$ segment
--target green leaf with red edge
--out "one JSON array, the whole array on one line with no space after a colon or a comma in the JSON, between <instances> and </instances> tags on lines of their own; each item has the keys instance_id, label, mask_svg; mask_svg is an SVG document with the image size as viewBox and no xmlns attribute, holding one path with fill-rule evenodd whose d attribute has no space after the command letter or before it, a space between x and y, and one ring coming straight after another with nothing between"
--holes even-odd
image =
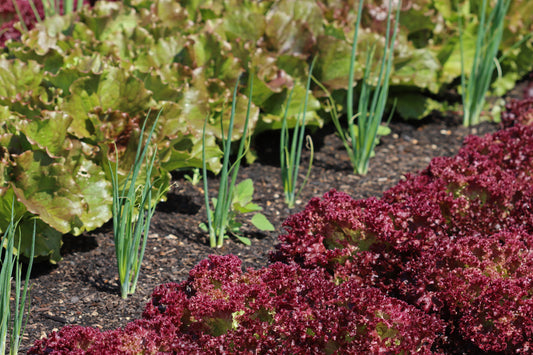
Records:
<instances>
[{"instance_id":1,"label":"green leaf with red edge","mask_svg":"<svg viewBox=\"0 0 533 355\"><path fill-rule=\"evenodd\" d=\"M264 36L266 28L266 20L259 3L252 2L238 6L237 6L226 14L222 19L222 31L227 38L232 41L237 39L240 41L248 42L253 45Z\"/></svg>"},{"instance_id":2,"label":"green leaf with red edge","mask_svg":"<svg viewBox=\"0 0 533 355\"><path fill-rule=\"evenodd\" d=\"M303 104L305 99L306 91L305 86L299 83L295 83L291 100L287 110L288 98L290 94L288 90L282 92L271 96L267 101L268 111L264 112L258 125L257 132L276 129L281 129L282 122L279 118L287 111L287 122L289 127L293 127L298 119L303 115ZM305 122L307 126L322 126L323 120L318 116L317 112L320 107L320 102L309 92Z\"/></svg>"},{"instance_id":3,"label":"green leaf with red edge","mask_svg":"<svg viewBox=\"0 0 533 355\"><path fill-rule=\"evenodd\" d=\"M69 126L72 121L71 117L61 112L55 111L42 111L41 113L42 119L37 119L27 120L21 119L14 122L15 129L24 134L25 138L32 144L35 149L41 149L46 150L49 155L53 156L62 152L67 138L67 131Z\"/></svg>"},{"instance_id":4,"label":"green leaf with red edge","mask_svg":"<svg viewBox=\"0 0 533 355\"><path fill-rule=\"evenodd\" d=\"M12 185L18 200L24 204L29 212L37 215L50 226L62 233L72 233L77 236L86 230L91 230L100 226L111 218L111 184L106 180L104 171L83 154L84 144L72 139L70 148L64 157L51 157L43 150L26 151L13 157L14 164L11 170L12 178Z\"/></svg>"},{"instance_id":5,"label":"green leaf with red edge","mask_svg":"<svg viewBox=\"0 0 533 355\"><path fill-rule=\"evenodd\" d=\"M117 2L98 1L92 9L86 8L83 11L79 12L80 21L86 24L89 30L93 32L96 40L104 42L105 41L113 41L113 37L118 33L124 31L128 32L133 30L137 25L138 17L137 13L130 8Z\"/></svg>"},{"instance_id":6,"label":"green leaf with red edge","mask_svg":"<svg viewBox=\"0 0 533 355\"><path fill-rule=\"evenodd\" d=\"M34 53L42 57L46 55L51 50L55 50L62 54L63 52L59 42L65 38L65 33L72 23L75 16L75 14L71 14L64 16L57 16L47 17L44 23L36 23L35 28L31 31L23 35L22 40L25 44L31 48Z\"/></svg>"},{"instance_id":7,"label":"green leaf with red edge","mask_svg":"<svg viewBox=\"0 0 533 355\"><path fill-rule=\"evenodd\" d=\"M88 138L96 134L98 139L99 133L97 129L107 117L111 111L116 111L136 115L146 112L150 106L151 100L151 94L139 79L134 77L124 69L108 67L99 75L94 74L75 80L70 87L70 94L61 105L61 109L74 119L68 131L79 138Z\"/></svg>"},{"instance_id":8,"label":"green leaf with red edge","mask_svg":"<svg viewBox=\"0 0 533 355\"><path fill-rule=\"evenodd\" d=\"M34 219L36 218L35 257L46 259L53 263L60 261L61 257L59 252L62 244L62 234L52 228L32 214L27 212L26 207L15 198L14 209L14 214L15 220L19 220L20 234L16 233L16 238L15 245L18 245L19 235L21 239L20 249L16 250L16 253L27 257L31 255L31 249ZM7 185L3 185L4 187L0 189L0 229L3 233L10 221L12 202L13 204L14 191Z\"/></svg>"},{"instance_id":9,"label":"green leaf with red edge","mask_svg":"<svg viewBox=\"0 0 533 355\"><path fill-rule=\"evenodd\" d=\"M316 36L323 34L323 21L322 12L316 1L312 0L303 0L299 1L285 0L281 0L266 13L266 39L276 52L281 53L287 53L298 56L311 54L311 50L316 40Z\"/></svg>"},{"instance_id":10,"label":"green leaf with red edge","mask_svg":"<svg viewBox=\"0 0 533 355\"><path fill-rule=\"evenodd\" d=\"M40 86L44 75L42 68L37 62L33 61L24 62L13 60L9 60L4 57L0 57L0 97L4 97L10 99L14 99L18 97L26 99L37 96L45 89Z\"/></svg>"},{"instance_id":11,"label":"green leaf with red edge","mask_svg":"<svg viewBox=\"0 0 533 355\"><path fill-rule=\"evenodd\" d=\"M181 105L171 102L165 102L159 119L157 131L158 133L155 140L158 144L159 160L161 167L168 171L172 171L181 168L202 167L202 138L193 123L200 120L200 116L194 116L192 112L186 115L184 113ZM208 169L214 172L218 172L221 167L220 159L223 154L216 143L215 136L210 135L206 137L206 162Z\"/></svg>"},{"instance_id":12,"label":"green leaf with red edge","mask_svg":"<svg viewBox=\"0 0 533 355\"><path fill-rule=\"evenodd\" d=\"M353 47L345 38L341 39L330 36L323 35L318 37L317 41L317 45L321 54L317 59L316 68L314 75L322 84L327 86L329 90L346 89L348 84L351 52ZM355 67L356 79L362 78L363 67L357 62Z\"/></svg>"}]
</instances>

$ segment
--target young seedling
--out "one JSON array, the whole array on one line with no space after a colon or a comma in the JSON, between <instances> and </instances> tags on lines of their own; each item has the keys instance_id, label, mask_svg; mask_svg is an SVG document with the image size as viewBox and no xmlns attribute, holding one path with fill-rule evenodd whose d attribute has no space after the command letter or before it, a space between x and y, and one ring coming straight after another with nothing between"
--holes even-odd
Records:
<instances>
[{"instance_id":1,"label":"young seedling","mask_svg":"<svg viewBox=\"0 0 533 355\"><path fill-rule=\"evenodd\" d=\"M231 235L247 245L251 244L249 238L240 235L239 231L242 224L236 220L237 214L256 212L263 208L252 202L253 190L253 183L251 179L247 179L236 185L236 181L241 161L249 145L247 135L251 106L251 98L248 103L242 137L238 148L235 162L230 167L231 139L233 130L237 98L237 93L240 80L237 80L233 93L230 119L228 131L226 136L221 122L221 128L223 152L223 162L220 177L219 190L216 198L209 199L206 159L206 143L205 138L206 134L207 116L204 125L202 138L203 148L202 152L203 166L204 193L208 225L203 223L199 226L209 234L210 243L211 247L222 247L224 240ZM260 230L274 230L273 226L263 214L255 213L251 220L253 225ZM253 78L250 82L250 91L248 97L252 98L253 86Z\"/></svg>"},{"instance_id":2,"label":"young seedling","mask_svg":"<svg viewBox=\"0 0 533 355\"><path fill-rule=\"evenodd\" d=\"M490 85L494 71L498 64L497 55L503 32L503 25L511 0L497 0L495 7L487 18L487 0L483 0L478 16L479 22L474 55L470 74L468 80L466 77L464 59L464 50L462 26L462 20L459 16L460 47L461 57L461 83L463 107L463 125L468 127L479 123L482 110L485 103L485 97Z\"/></svg>"},{"instance_id":3,"label":"young seedling","mask_svg":"<svg viewBox=\"0 0 533 355\"><path fill-rule=\"evenodd\" d=\"M201 181L202 177L202 176L200 173L200 169L198 168L193 168L192 170L192 174L189 175L189 174L184 175L184 178L188 181L194 186L195 186Z\"/></svg>"},{"instance_id":4,"label":"young seedling","mask_svg":"<svg viewBox=\"0 0 533 355\"><path fill-rule=\"evenodd\" d=\"M18 350L21 342L21 336L24 332L28 317L24 318L26 301L28 298L28 308L30 307L29 292L29 279L33 263L36 227L36 220L34 220L34 225L32 239L32 245L23 288L21 293L21 266L19 260L21 241L19 237L18 245L15 253L15 234L18 226L18 222L14 220L14 200L12 205L10 222L7 227L2 238L0 238L0 255L3 248L3 256L1 260L0 281L0 355L4 355L6 352L7 336L10 332L10 349L9 353L13 355L18 354ZM10 302L11 300L11 281L14 268L15 268L15 296L13 324L10 324L11 314Z\"/></svg>"},{"instance_id":5,"label":"young seedling","mask_svg":"<svg viewBox=\"0 0 533 355\"><path fill-rule=\"evenodd\" d=\"M116 161L114 170L108 160L108 166L111 176L113 195L113 227L115 248L122 298L126 299L129 294L134 294L146 245L151 219L155 211L156 204L163 192L158 191L156 202L152 202L152 191L154 183L152 181L152 171L156 156L155 151L150 158L147 154L151 139L161 112L156 117L143 149L142 140L148 119L144 121L141 131L139 143L134 163L127 176L121 189L119 184L118 161L118 153L115 148ZM144 183L140 185L136 184L142 164L146 164L146 175Z\"/></svg>"},{"instance_id":6,"label":"young seedling","mask_svg":"<svg viewBox=\"0 0 533 355\"><path fill-rule=\"evenodd\" d=\"M313 68L316 61L316 56L312 62L309 71L309 75L307 83L305 99L304 98L303 109L298 116L293 132L289 150L289 137L287 121L287 117L293 91L290 92L282 122L280 146L280 162L282 181L284 189L285 201L289 208L294 208L296 200L308 180L312 167L314 152L311 136L306 136L307 144L310 150L310 159L308 169L305 178L297 192L296 185L298 178L298 174L300 166L301 155L303 147L309 90L311 81Z\"/></svg>"}]
</instances>

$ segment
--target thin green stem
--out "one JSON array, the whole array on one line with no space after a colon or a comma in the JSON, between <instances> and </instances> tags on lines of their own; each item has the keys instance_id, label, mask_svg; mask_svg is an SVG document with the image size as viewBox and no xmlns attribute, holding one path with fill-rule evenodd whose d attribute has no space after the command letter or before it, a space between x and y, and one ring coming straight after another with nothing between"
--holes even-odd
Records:
<instances>
[{"instance_id":1,"label":"thin green stem","mask_svg":"<svg viewBox=\"0 0 533 355\"><path fill-rule=\"evenodd\" d=\"M307 171L305 176L296 195L293 199L295 201L299 196L302 191L302 190L306 185L309 179L310 174L312 169L314 158L314 147L312 138L310 136L306 136L306 145L310 152L309 162Z\"/></svg>"},{"instance_id":2,"label":"thin green stem","mask_svg":"<svg viewBox=\"0 0 533 355\"><path fill-rule=\"evenodd\" d=\"M208 189L207 168L206 161L206 128L209 116L206 116L204 123L202 134L202 169L203 175L204 195L206 211L208 223L208 228L210 244L212 248L216 247L216 236L213 224L212 212L210 206L209 196Z\"/></svg>"},{"instance_id":3,"label":"thin green stem","mask_svg":"<svg viewBox=\"0 0 533 355\"><path fill-rule=\"evenodd\" d=\"M503 26L506 14L510 4L510 0L498 0L489 15L487 15L487 0L483 0L478 16L479 21L472 67L468 79L465 71L463 33L462 17L459 18L459 29L461 60L461 92L463 104L463 125L468 126L474 125L479 123L481 115L485 102L485 97L491 83L494 71L497 67L497 62L496 58L503 33Z\"/></svg>"},{"instance_id":4,"label":"thin green stem","mask_svg":"<svg viewBox=\"0 0 533 355\"><path fill-rule=\"evenodd\" d=\"M358 117L358 129L360 143L357 147L361 150L358 153L358 163L356 168L356 172L362 175L367 174L370 158L376 146L378 130L382 120L388 96L389 85L392 68L394 45L398 28L401 3L397 6L394 28L391 35L391 10L390 12L391 2L389 2L389 10L387 20L385 46L377 82L372 94L372 100L368 109L368 96L366 94L361 96L359 104L360 115ZM363 88L367 87L367 81L363 79ZM373 49L367 57L373 58ZM369 70L369 65L366 66L365 72Z\"/></svg>"},{"instance_id":5,"label":"thin green stem","mask_svg":"<svg viewBox=\"0 0 533 355\"><path fill-rule=\"evenodd\" d=\"M26 299L28 302L28 310L31 305L31 300L29 296L30 287L28 286L31 272L33 265L35 247L36 225L36 219L34 219L34 224L33 228L31 250L22 292L22 296L19 294L22 287L21 282L21 273L20 264L17 256L16 276L15 299L15 312L13 324L13 331L12 329L10 344L11 342L10 354L13 355L18 354L21 341L21 336L24 334L28 319L28 316L24 317L25 313ZM20 236L17 250L20 254L21 237Z\"/></svg>"},{"instance_id":6,"label":"thin green stem","mask_svg":"<svg viewBox=\"0 0 533 355\"><path fill-rule=\"evenodd\" d=\"M329 111L333 122L338 134L341 139L345 149L348 153L348 155L352 163L352 166L355 166L354 154L353 153L353 148L348 138L348 136L340 123L339 114L336 108L335 100L333 98L331 94L323 84L313 77L313 80L318 87L326 94L327 100L326 107L326 111Z\"/></svg>"},{"instance_id":7,"label":"thin green stem","mask_svg":"<svg viewBox=\"0 0 533 355\"><path fill-rule=\"evenodd\" d=\"M5 250L0 271L0 287L1 295L0 314L1 318L0 323L0 354L5 354L6 350L7 338L10 326L11 310L10 306L11 288L11 276L13 272L14 265L16 261L13 255L14 243L14 235L16 226L16 222L14 220L14 213L12 207L10 222L6 228L2 239L0 239L0 246L5 246Z\"/></svg>"},{"instance_id":8,"label":"thin green stem","mask_svg":"<svg viewBox=\"0 0 533 355\"><path fill-rule=\"evenodd\" d=\"M18 17L24 32L28 32L28 29L25 23L17 3L16 0L12 0L12 2ZM39 21L40 23L40 18L38 13L36 11L36 17Z\"/></svg>"},{"instance_id":9,"label":"thin green stem","mask_svg":"<svg viewBox=\"0 0 533 355\"><path fill-rule=\"evenodd\" d=\"M289 138L287 122L288 110L294 89L290 92L282 123L280 146L280 162L282 181L284 187L285 201L289 208L293 208L297 197L307 182L312 164L313 152L311 158L306 176L298 192L296 192L296 188L303 146L306 123L308 100L313 69L317 59L315 56L310 66L309 75L307 81L305 98L304 99L303 108L299 113L296 120L289 149ZM312 149L312 142L308 144ZM310 141L310 136L307 140Z\"/></svg>"},{"instance_id":10,"label":"thin green stem","mask_svg":"<svg viewBox=\"0 0 533 355\"><path fill-rule=\"evenodd\" d=\"M290 92L288 98L282 121L282 125L280 133L280 166L282 181L286 198L284 199L288 204L290 200L290 193L293 189L291 185L292 181L292 176L291 178L292 171L290 168L291 164L290 157L288 150L288 143L289 139L287 119L289 109L294 91L294 86Z\"/></svg>"},{"instance_id":11,"label":"thin green stem","mask_svg":"<svg viewBox=\"0 0 533 355\"><path fill-rule=\"evenodd\" d=\"M240 82L240 77L237 81L233 91L230 118L228 128L228 132L224 134L223 122L221 122L221 132L223 152L222 167L220 174L219 191L216 199L212 200L213 210L209 199L209 195L207 177L206 152L206 140L205 138L208 119L207 116L204 124L202 136L202 164L204 184L204 197L206 206L206 210L210 243L211 247L221 247L228 234L228 230L232 224L235 212L233 208L234 198L234 191L241 161L244 157L249 145L248 132L248 128L251 110L251 99L253 91L253 75L250 75L249 98L242 135L238 149L235 162L230 166L231 143L235 119L238 89ZM236 235L241 241L245 239Z\"/></svg>"},{"instance_id":12,"label":"thin green stem","mask_svg":"<svg viewBox=\"0 0 533 355\"><path fill-rule=\"evenodd\" d=\"M225 187L223 203L221 232L218 237L217 247L222 247L224 240L225 231L229 223L229 216L232 212L231 206L233 195L233 190L235 186L243 151L247 137L248 120L251 101L251 95L250 93L248 103L248 109L241 139L239 145L236 162L230 168L224 180L224 189ZM230 120L224 153L229 159L229 155L231 152L231 144L234 121L236 111L237 95L239 83L239 80L238 80L233 93ZM230 172L232 173L230 181L227 179Z\"/></svg>"},{"instance_id":13,"label":"thin green stem","mask_svg":"<svg viewBox=\"0 0 533 355\"><path fill-rule=\"evenodd\" d=\"M21 241L22 236L19 234L18 244L15 253L15 236L18 226L18 221L15 221L14 212L15 198L13 197L11 212L10 221L4 232L3 236L0 240L0 249L6 247L1 261L0 280L0 354L5 354L6 350L7 338L8 333L10 333L10 354L17 354L21 340L21 336L24 332L28 318L25 314L26 301L28 301L28 309L31 303L29 299L29 280L33 263L35 243L36 223L34 219L34 225L29 263L27 269L23 288L22 285L21 266L19 261ZM14 267L15 269L15 288L13 325L10 331L11 307L10 308L11 294L11 283Z\"/></svg>"},{"instance_id":14,"label":"thin green stem","mask_svg":"<svg viewBox=\"0 0 533 355\"><path fill-rule=\"evenodd\" d=\"M154 183L151 178L156 156L155 151L149 159L147 154L161 111L160 111L155 120L143 147L142 139L146 130L146 126L150 112L143 124L140 135L140 143L137 149L133 166L129 171L124 181L122 189L120 189L118 167L119 163L118 152L115 147L115 167L113 171L110 161L108 165L111 175L113 195L113 223L115 247L122 299L135 292L135 291L146 246L151 219L155 210L155 205L163 193L159 189L156 201L152 203L152 190ZM146 174L144 183L137 187L137 181L141 168L146 163Z\"/></svg>"},{"instance_id":15,"label":"thin green stem","mask_svg":"<svg viewBox=\"0 0 533 355\"><path fill-rule=\"evenodd\" d=\"M348 79L347 106L347 113L348 127L350 136L352 143L355 142L356 137L355 128L353 121L354 120L353 109L353 90L355 83L354 77L355 75L355 66L356 56L358 37L358 33L360 26L362 16L362 12L364 0L360 0L359 5L357 12L357 16L354 33L352 44L352 50L350 59L350 63Z\"/></svg>"},{"instance_id":16,"label":"thin green stem","mask_svg":"<svg viewBox=\"0 0 533 355\"><path fill-rule=\"evenodd\" d=\"M357 125L353 113L353 96L355 57L358 39L357 35L361 19L363 0L359 4L354 36L352 44L352 56L350 66L347 105L348 134L351 147L347 149L355 172L362 175L367 174L370 159L377 143L377 136L387 102L390 77L392 69L394 45L398 28L401 3L397 5L394 28L391 35L392 18L391 13L392 2L389 0L389 9L387 17L387 25L383 53L375 86L370 84L371 69L375 51L375 44L368 48L362 80L358 106ZM335 125L344 141L344 146L348 145L347 139L337 119L333 118Z\"/></svg>"}]
</instances>

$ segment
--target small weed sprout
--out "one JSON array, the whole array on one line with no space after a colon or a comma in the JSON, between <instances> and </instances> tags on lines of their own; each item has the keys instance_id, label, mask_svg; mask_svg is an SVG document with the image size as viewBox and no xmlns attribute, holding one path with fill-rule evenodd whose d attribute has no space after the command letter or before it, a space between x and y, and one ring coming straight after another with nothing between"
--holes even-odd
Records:
<instances>
[{"instance_id":1,"label":"small weed sprout","mask_svg":"<svg viewBox=\"0 0 533 355\"><path fill-rule=\"evenodd\" d=\"M191 170L192 172L189 176L189 174L184 175L184 178L188 181L194 186L198 185L198 183L202 180L202 176L199 168L194 168Z\"/></svg>"}]
</instances>

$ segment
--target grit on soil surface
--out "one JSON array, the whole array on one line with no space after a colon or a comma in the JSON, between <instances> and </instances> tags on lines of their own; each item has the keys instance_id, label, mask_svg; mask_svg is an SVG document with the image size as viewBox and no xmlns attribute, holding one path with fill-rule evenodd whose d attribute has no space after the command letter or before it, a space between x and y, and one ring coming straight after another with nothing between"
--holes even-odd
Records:
<instances>
[{"instance_id":1,"label":"grit on soil surface","mask_svg":"<svg viewBox=\"0 0 533 355\"><path fill-rule=\"evenodd\" d=\"M210 248L206 235L197 226L206 219L202 183L194 186L181 175L174 175L175 185L169 193L167 201L159 204L152 223L136 293L124 300L120 295L111 224L77 237L65 236L62 251L63 260L56 265L35 264L31 281L31 309L21 348L25 353L34 341L66 325L78 325L96 327L103 330L118 328L135 319L139 318L155 287L163 283L184 281L192 267L210 254L234 254L241 258L244 267L262 268L268 265L268 255L276 243L278 235L283 233L282 223L290 215L302 210L312 197L319 196L333 188L345 192L358 199L381 195L383 191L393 186L407 173L416 173L427 166L433 157L455 155L467 134L483 135L497 130L498 126L490 122L469 129L463 127L458 116L443 117L437 114L417 122L391 121L392 134L382 137L370 164L370 171L365 177L353 174L348 156L340 140L330 126L314 135L315 157L308 185L303 190L294 209L288 209L284 202L277 147L279 137L273 132L256 138L255 147L258 158L252 165L240 167L239 179L252 178L254 182L254 201L263 207L263 212L276 228L274 232L262 233L245 223L243 233L251 239L251 247L232 239L226 240L224 246L218 249ZM303 177L307 168L308 154L306 150L300 172ZM217 178L209 178L211 197L217 187ZM249 216L243 216L243 222L249 220Z\"/></svg>"}]
</instances>

